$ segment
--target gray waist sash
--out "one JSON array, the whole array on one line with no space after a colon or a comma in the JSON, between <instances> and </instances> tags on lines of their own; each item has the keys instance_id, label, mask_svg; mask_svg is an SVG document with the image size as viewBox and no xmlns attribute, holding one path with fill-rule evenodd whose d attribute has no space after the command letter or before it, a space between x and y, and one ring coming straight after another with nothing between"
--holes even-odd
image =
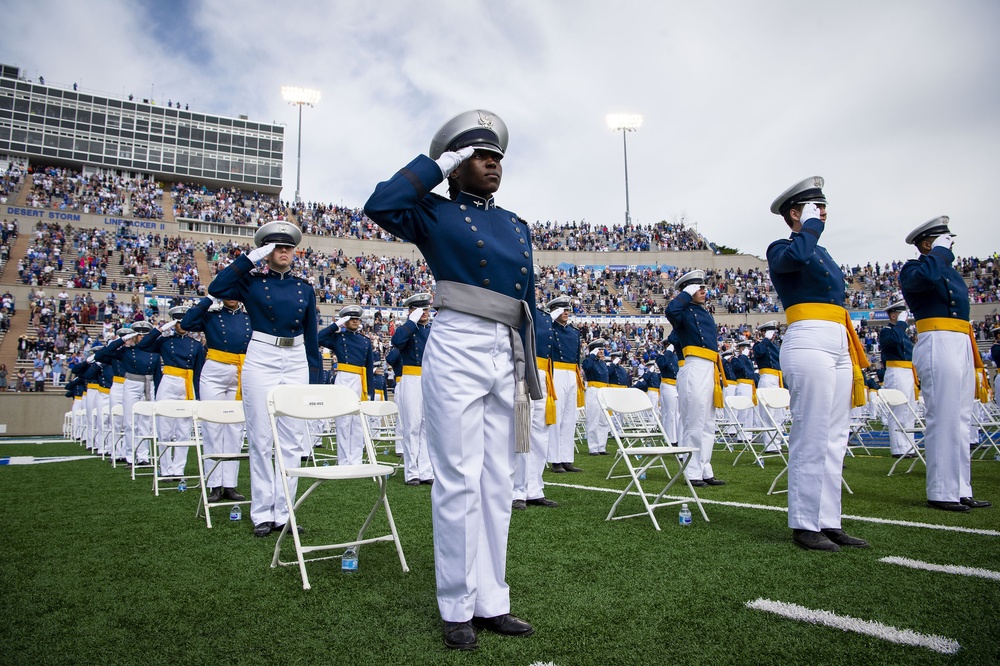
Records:
<instances>
[{"instance_id":1,"label":"gray waist sash","mask_svg":"<svg viewBox=\"0 0 1000 666\"><path fill-rule=\"evenodd\" d=\"M531 309L526 302L487 289L450 281L438 281L432 306L438 309L448 309L485 318L510 327L515 369L515 378L518 382L526 380L529 397L533 400L539 400L545 397L545 392L539 382L536 359L535 335ZM525 323L525 344L523 344L518 329Z\"/></svg>"}]
</instances>

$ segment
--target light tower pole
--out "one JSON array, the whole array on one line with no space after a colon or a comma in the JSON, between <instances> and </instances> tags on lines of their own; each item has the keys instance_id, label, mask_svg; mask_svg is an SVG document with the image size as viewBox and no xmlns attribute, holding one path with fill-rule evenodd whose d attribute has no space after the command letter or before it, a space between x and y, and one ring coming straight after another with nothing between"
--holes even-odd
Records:
<instances>
[{"instance_id":1,"label":"light tower pole","mask_svg":"<svg viewBox=\"0 0 1000 666\"><path fill-rule=\"evenodd\" d=\"M296 203L301 203L300 189L301 167L302 125L302 107L306 105L313 107L320 101L321 96L321 92L317 90L292 86L282 86L281 91L284 100L293 105L298 106L297 168L296 169L296 182L295 199Z\"/></svg>"},{"instance_id":2,"label":"light tower pole","mask_svg":"<svg viewBox=\"0 0 1000 666\"><path fill-rule=\"evenodd\" d=\"M623 140L626 210L625 217L626 224L630 224L631 220L630 213L628 179L627 148L627 133L635 131L642 125L642 116L638 114L608 114L606 119L609 128L613 131L622 131Z\"/></svg>"}]
</instances>

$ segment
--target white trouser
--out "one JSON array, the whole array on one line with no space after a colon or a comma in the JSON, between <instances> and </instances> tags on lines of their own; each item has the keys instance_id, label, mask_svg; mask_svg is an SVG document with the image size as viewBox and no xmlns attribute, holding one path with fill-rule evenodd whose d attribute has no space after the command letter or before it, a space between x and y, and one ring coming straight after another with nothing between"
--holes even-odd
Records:
<instances>
[{"instance_id":1,"label":"white trouser","mask_svg":"<svg viewBox=\"0 0 1000 666\"><path fill-rule=\"evenodd\" d=\"M431 494L438 607L444 621L465 622L474 616L491 617L510 612L509 589L505 579L508 534L513 494L512 473L514 461L514 370L509 328L486 319L445 309L436 316L425 351L422 382L427 405L434 408L425 410L427 433L435 479Z\"/></svg>"},{"instance_id":2,"label":"white trouser","mask_svg":"<svg viewBox=\"0 0 1000 666\"><path fill-rule=\"evenodd\" d=\"M278 385L309 383L308 363L304 347L277 347L252 339L249 344L242 372L241 384L249 448L251 483L251 522L256 526L270 521L283 526L287 521L288 512L277 461L272 455L274 441L267 410L266 397L269 390ZM309 442L306 420L281 417L277 422L277 430L282 442L283 460L286 467L297 467L308 450ZM288 481L289 492L294 502L297 486L297 477L290 477Z\"/></svg>"},{"instance_id":3,"label":"white trouser","mask_svg":"<svg viewBox=\"0 0 1000 666\"><path fill-rule=\"evenodd\" d=\"M86 448L92 450L96 448L96 443L95 420L93 411L96 403L96 397L99 392L96 389L88 388L84 394L85 416L85 420L84 437L86 441Z\"/></svg>"},{"instance_id":4,"label":"white trouser","mask_svg":"<svg viewBox=\"0 0 1000 666\"><path fill-rule=\"evenodd\" d=\"M646 393L650 401L651 407L658 415L660 411L660 391L657 387L657 389L647 389Z\"/></svg>"},{"instance_id":5,"label":"white trouser","mask_svg":"<svg viewBox=\"0 0 1000 666\"><path fill-rule=\"evenodd\" d=\"M336 417L337 465L357 465L362 463L364 450L364 439L360 415ZM340 370L336 376L336 385L350 389L360 398L362 394L362 387L361 376Z\"/></svg>"},{"instance_id":6,"label":"white trouser","mask_svg":"<svg viewBox=\"0 0 1000 666\"><path fill-rule=\"evenodd\" d=\"M427 433L423 408L422 375L407 375L405 380L397 384L396 399L400 415L401 434L403 438L404 480L429 480L434 478L428 447Z\"/></svg>"},{"instance_id":7,"label":"white trouser","mask_svg":"<svg viewBox=\"0 0 1000 666\"><path fill-rule=\"evenodd\" d=\"M930 331L919 334L913 353L913 362L921 382L921 392L926 411L925 454L927 465L926 488L927 499L933 501L958 502L961 497L972 497L971 476L971 452L967 442L971 421L971 397L974 393L975 381L970 341L967 334L949 331Z\"/></svg>"},{"instance_id":8,"label":"white trouser","mask_svg":"<svg viewBox=\"0 0 1000 666\"><path fill-rule=\"evenodd\" d=\"M108 446L112 448L110 452L115 459L124 459L126 456L126 448L123 427L123 416L118 416L110 415L110 433L108 437ZM117 405L123 405L124 395L124 383L115 380L110 390L109 412L112 412ZM114 438L118 438L117 447Z\"/></svg>"},{"instance_id":9,"label":"white trouser","mask_svg":"<svg viewBox=\"0 0 1000 666\"><path fill-rule=\"evenodd\" d=\"M783 410L773 409L765 407L760 403L756 408L756 422L759 427L770 427L771 423L764 414L765 411L769 413L773 419L775 424L780 425L784 419ZM778 376L764 373L761 373L758 383L758 389L775 388L779 388L780 384ZM778 448L776 435L772 434L764 434L767 445L764 450L766 452L776 452Z\"/></svg>"},{"instance_id":10,"label":"white trouser","mask_svg":"<svg viewBox=\"0 0 1000 666\"><path fill-rule=\"evenodd\" d=\"M841 528L841 500L842 466L848 443L853 375L845 326L839 323L815 320L793 322L788 328L780 352L780 363L785 383L790 392L790 406L793 425L789 439L788 474L788 523L790 528L813 531Z\"/></svg>"},{"instance_id":11,"label":"white trouser","mask_svg":"<svg viewBox=\"0 0 1000 666\"><path fill-rule=\"evenodd\" d=\"M61 371L52 370L52 381L53 387L59 387L60 385Z\"/></svg>"},{"instance_id":12,"label":"white trouser","mask_svg":"<svg viewBox=\"0 0 1000 666\"><path fill-rule=\"evenodd\" d=\"M675 445L678 442L679 422L679 398L676 384L669 384L664 381L660 387L660 408L661 420L667 440Z\"/></svg>"},{"instance_id":13,"label":"white trouser","mask_svg":"<svg viewBox=\"0 0 1000 666\"><path fill-rule=\"evenodd\" d=\"M907 398L910 406L902 405L891 408L896 417L904 428L913 428L915 419L911 408L915 408L914 382L912 369L907 368L886 367L884 376L883 387L889 389L895 389L901 391ZM910 452L914 443L913 434L900 431L890 417L888 426L889 432L890 454L901 455Z\"/></svg>"},{"instance_id":14,"label":"white trouser","mask_svg":"<svg viewBox=\"0 0 1000 666\"><path fill-rule=\"evenodd\" d=\"M82 439L86 423L85 403L86 404L85 396L82 396L78 399L74 398L72 414L72 433L74 439Z\"/></svg>"},{"instance_id":15,"label":"white trouser","mask_svg":"<svg viewBox=\"0 0 1000 666\"><path fill-rule=\"evenodd\" d=\"M755 416L755 409L751 408L737 412L736 413L740 423L745 428L753 427ZM753 386L741 381L735 386L736 395L747 397L752 399L753 395Z\"/></svg>"},{"instance_id":16,"label":"white trouser","mask_svg":"<svg viewBox=\"0 0 1000 666\"><path fill-rule=\"evenodd\" d=\"M157 416L157 442L182 441L190 441L193 423L191 418L172 418ZM166 447L159 444L159 476L183 476L188 454L188 447ZM186 381L183 377L171 375L162 375L156 393L156 402L168 400L187 400Z\"/></svg>"},{"instance_id":17,"label":"white trouser","mask_svg":"<svg viewBox=\"0 0 1000 666\"><path fill-rule=\"evenodd\" d=\"M729 397L738 395L737 394L736 384L726 384L723 388L723 400ZM724 420L726 417L724 408L717 408L714 415L717 420ZM737 430L735 426L730 426L725 429L725 435L735 436L737 434Z\"/></svg>"},{"instance_id":18,"label":"white trouser","mask_svg":"<svg viewBox=\"0 0 1000 666\"><path fill-rule=\"evenodd\" d=\"M517 500L538 499L544 497L544 484L542 478L546 464L551 438L551 431L555 428L546 424L546 399L531 402L531 412L532 416L530 446L529 452L516 454L515 459L513 499ZM546 372L539 371L539 382L542 387L546 386Z\"/></svg>"},{"instance_id":19,"label":"white trouser","mask_svg":"<svg viewBox=\"0 0 1000 666\"><path fill-rule=\"evenodd\" d=\"M677 384L678 402L680 417L679 446L696 448L685 470L685 475L688 479L697 480L706 479L714 477L711 461L714 444L715 415L714 396L714 388L716 380L715 365L712 361L699 357L692 356L685 359L685 364L678 373Z\"/></svg>"},{"instance_id":20,"label":"white trouser","mask_svg":"<svg viewBox=\"0 0 1000 666\"><path fill-rule=\"evenodd\" d=\"M112 453L109 448L110 443L110 393L106 393L99 391L96 393L94 405L96 414L95 425L95 432L96 436L95 445L95 452L103 454ZM107 408L107 415L103 412Z\"/></svg>"},{"instance_id":21,"label":"white trouser","mask_svg":"<svg viewBox=\"0 0 1000 666\"><path fill-rule=\"evenodd\" d=\"M585 403L587 418L587 437L588 449L591 454L605 451L610 430L610 425L606 414L599 404L598 399L598 388L588 386L585 393Z\"/></svg>"},{"instance_id":22,"label":"white trouser","mask_svg":"<svg viewBox=\"0 0 1000 666\"><path fill-rule=\"evenodd\" d=\"M126 452L126 459L129 464L136 462L146 464L149 460L149 445L148 440L143 439L137 449L135 449L137 439L147 436L151 433L152 424L149 418L145 416L135 416L133 433L133 407L136 402L147 401L152 398L152 380L146 381L139 381L126 378L123 387L123 421L125 430Z\"/></svg>"},{"instance_id":23,"label":"white trouser","mask_svg":"<svg viewBox=\"0 0 1000 666\"><path fill-rule=\"evenodd\" d=\"M550 430L550 445L548 449L548 463L573 463L575 458L575 448L576 426L578 413L577 400L578 387L576 371L556 369L553 372L553 382L556 393L556 423Z\"/></svg>"},{"instance_id":24,"label":"white trouser","mask_svg":"<svg viewBox=\"0 0 1000 666\"><path fill-rule=\"evenodd\" d=\"M206 360L201 371L199 388L201 400L235 400L238 387L238 366L211 360ZM204 454L208 456L215 454L239 454L242 448L242 424L222 424L202 422L201 426L204 442ZM235 488L238 482L239 460L221 461L216 468L214 459L206 458L204 462L204 470L209 473L206 485L210 488L220 487Z\"/></svg>"}]
</instances>

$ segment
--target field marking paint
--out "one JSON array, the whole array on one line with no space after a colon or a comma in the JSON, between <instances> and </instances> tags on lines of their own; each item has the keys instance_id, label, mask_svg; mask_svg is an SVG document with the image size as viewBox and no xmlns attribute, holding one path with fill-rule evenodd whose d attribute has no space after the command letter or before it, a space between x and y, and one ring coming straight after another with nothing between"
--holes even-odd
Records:
<instances>
[{"instance_id":1,"label":"field marking paint","mask_svg":"<svg viewBox=\"0 0 1000 666\"><path fill-rule=\"evenodd\" d=\"M944 637L931 634L922 634L907 629L903 630L876 622L838 615L828 611L811 609L795 604L760 598L746 603L748 608L771 613L792 619L870 636L898 644L925 648L941 654L956 654L961 647L957 641Z\"/></svg>"},{"instance_id":2,"label":"field marking paint","mask_svg":"<svg viewBox=\"0 0 1000 666\"><path fill-rule=\"evenodd\" d=\"M1000 572L986 569L953 565L939 565L912 559L894 556L883 557L878 561L916 569L974 577L978 577L1000 581Z\"/></svg>"},{"instance_id":3,"label":"field marking paint","mask_svg":"<svg viewBox=\"0 0 1000 666\"><path fill-rule=\"evenodd\" d=\"M941 525L901 520L843 514L842 519L905 527L911 527L989 536L1000 536L1000 531L966 527ZM700 503L741 508L787 512L786 507L706 499L699 496ZM587 486L546 481L545 486L564 487L574 489L613 493L618 494L622 493L618 489ZM663 496L667 499L678 500L691 499L690 496ZM655 493L645 493L649 497L655 497ZM633 491L629 495L638 496L638 493Z\"/></svg>"},{"instance_id":4,"label":"field marking paint","mask_svg":"<svg viewBox=\"0 0 1000 666\"><path fill-rule=\"evenodd\" d=\"M63 462L81 460L100 460L100 458L94 456L87 455L83 456L69 456L47 457L20 456L4 457L0 457L0 466L37 465L37 464Z\"/></svg>"},{"instance_id":5,"label":"field marking paint","mask_svg":"<svg viewBox=\"0 0 1000 666\"><path fill-rule=\"evenodd\" d=\"M49 444L70 443L75 441L63 438L57 437L55 438L31 438L11 439L5 438L0 440L0 445L36 445Z\"/></svg>"}]
</instances>

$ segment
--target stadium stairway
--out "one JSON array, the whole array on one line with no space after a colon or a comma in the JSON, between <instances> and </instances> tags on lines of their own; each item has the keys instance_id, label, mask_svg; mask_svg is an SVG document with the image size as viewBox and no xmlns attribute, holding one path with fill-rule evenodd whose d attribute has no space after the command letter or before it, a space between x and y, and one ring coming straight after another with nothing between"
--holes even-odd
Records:
<instances>
[{"instance_id":1,"label":"stadium stairway","mask_svg":"<svg viewBox=\"0 0 1000 666\"><path fill-rule=\"evenodd\" d=\"M0 271L0 284L17 284L18 277L17 272L17 265L19 260L25 258L33 237L31 229L32 225L22 221L19 229L18 234L10 251L10 259L5 263Z\"/></svg>"},{"instance_id":2,"label":"stadium stairway","mask_svg":"<svg viewBox=\"0 0 1000 666\"><path fill-rule=\"evenodd\" d=\"M8 383L12 386L16 371L18 338L27 331L30 314L26 302L16 309L15 314L11 317L9 330L0 343L0 363L5 364L8 370Z\"/></svg>"}]
</instances>

